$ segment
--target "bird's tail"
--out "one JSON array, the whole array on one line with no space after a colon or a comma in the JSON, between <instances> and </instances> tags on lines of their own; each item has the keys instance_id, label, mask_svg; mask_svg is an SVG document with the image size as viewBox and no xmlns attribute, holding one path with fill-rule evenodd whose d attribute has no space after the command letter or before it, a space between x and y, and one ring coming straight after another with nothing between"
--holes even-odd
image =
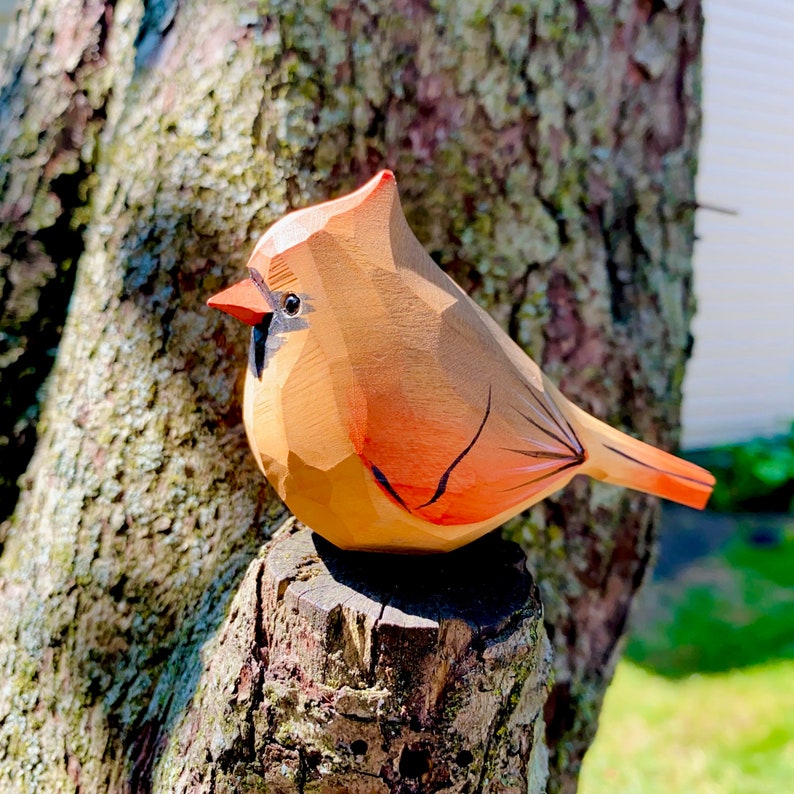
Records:
<instances>
[{"instance_id":1,"label":"bird's tail","mask_svg":"<svg viewBox=\"0 0 794 794\"><path fill-rule=\"evenodd\" d=\"M629 436L611 427L574 406L582 426L584 445L588 454L588 459L581 472L603 481L656 495L698 509L704 508L714 487L715 478L706 470Z\"/></svg>"}]
</instances>

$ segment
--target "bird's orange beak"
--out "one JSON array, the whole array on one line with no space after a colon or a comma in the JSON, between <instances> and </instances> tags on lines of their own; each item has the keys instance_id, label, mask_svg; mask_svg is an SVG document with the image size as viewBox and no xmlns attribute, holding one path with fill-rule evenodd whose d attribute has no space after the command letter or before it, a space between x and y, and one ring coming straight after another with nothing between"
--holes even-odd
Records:
<instances>
[{"instance_id":1,"label":"bird's orange beak","mask_svg":"<svg viewBox=\"0 0 794 794\"><path fill-rule=\"evenodd\" d=\"M237 283L208 299L207 305L225 312L252 326L260 324L266 315L272 313L272 309L263 295L254 283L250 277Z\"/></svg>"}]
</instances>

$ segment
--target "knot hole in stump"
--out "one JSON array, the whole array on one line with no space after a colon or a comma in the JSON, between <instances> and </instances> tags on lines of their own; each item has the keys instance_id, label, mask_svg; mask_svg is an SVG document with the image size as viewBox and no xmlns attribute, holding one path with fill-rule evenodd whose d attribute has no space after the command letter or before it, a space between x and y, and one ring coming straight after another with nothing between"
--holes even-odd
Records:
<instances>
[{"instance_id":1,"label":"knot hole in stump","mask_svg":"<svg viewBox=\"0 0 794 794\"><path fill-rule=\"evenodd\" d=\"M413 779L420 779L431 770L431 754L427 746L414 744L404 746L399 761L399 771L402 777Z\"/></svg>"}]
</instances>

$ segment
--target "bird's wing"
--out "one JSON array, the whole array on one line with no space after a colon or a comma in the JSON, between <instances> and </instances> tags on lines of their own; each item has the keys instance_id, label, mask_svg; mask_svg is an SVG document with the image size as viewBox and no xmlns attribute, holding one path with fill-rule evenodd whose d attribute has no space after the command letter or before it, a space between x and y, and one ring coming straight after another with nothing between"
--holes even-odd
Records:
<instances>
[{"instance_id":1,"label":"bird's wing","mask_svg":"<svg viewBox=\"0 0 794 794\"><path fill-rule=\"evenodd\" d=\"M481 325L479 314L473 314L462 326L447 316L434 345L394 344L401 354L382 361L376 372L366 366L357 366L351 439L357 452L384 493L405 510L435 524L456 525L486 521L515 507L517 511L566 483L585 459L585 452L563 408L564 398L547 388L536 367L497 326L504 339ZM516 348L507 354L502 347L505 341Z\"/></svg>"},{"instance_id":2,"label":"bird's wing","mask_svg":"<svg viewBox=\"0 0 794 794\"><path fill-rule=\"evenodd\" d=\"M536 400L531 390L507 404L495 401L493 388L484 384L479 415L460 423L443 410L418 416L406 411L396 425L375 419L369 423L358 448L360 456L385 494L407 511L433 523L445 525L469 524L488 520L515 507L517 511L565 483L585 459L584 452L575 434L554 407L544 400Z\"/></svg>"}]
</instances>

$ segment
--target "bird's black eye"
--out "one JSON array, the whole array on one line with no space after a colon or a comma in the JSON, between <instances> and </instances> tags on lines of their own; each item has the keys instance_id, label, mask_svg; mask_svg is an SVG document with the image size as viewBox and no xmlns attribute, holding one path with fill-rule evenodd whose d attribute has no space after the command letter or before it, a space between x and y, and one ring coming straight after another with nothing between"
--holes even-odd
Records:
<instances>
[{"instance_id":1,"label":"bird's black eye","mask_svg":"<svg viewBox=\"0 0 794 794\"><path fill-rule=\"evenodd\" d=\"M293 293L287 293L282 299L281 303L285 313L290 316L295 316L299 313L301 306L301 301L299 297Z\"/></svg>"}]
</instances>

